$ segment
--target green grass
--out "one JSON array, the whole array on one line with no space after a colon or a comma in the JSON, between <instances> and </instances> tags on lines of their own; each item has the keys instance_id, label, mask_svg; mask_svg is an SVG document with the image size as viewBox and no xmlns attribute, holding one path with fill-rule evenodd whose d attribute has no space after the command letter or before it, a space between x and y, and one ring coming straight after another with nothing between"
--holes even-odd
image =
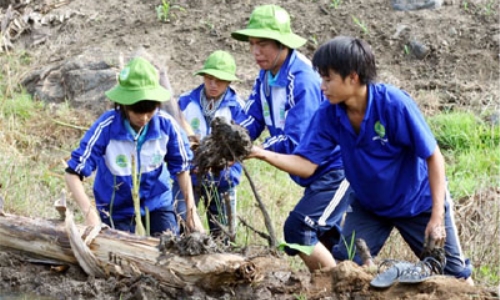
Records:
<instances>
[{"instance_id":1,"label":"green grass","mask_svg":"<svg viewBox=\"0 0 500 300\"><path fill-rule=\"evenodd\" d=\"M430 118L428 122L435 135L439 145L446 159L447 165L447 175L449 179L450 190L457 199L473 195L476 191L493 186L498 183L500 171L500 153L499 149L500 141L500 129L498 125L493 125L491 122L482 120L471 112L449 112L439 114Z\"/></svg>"}]
</instances>

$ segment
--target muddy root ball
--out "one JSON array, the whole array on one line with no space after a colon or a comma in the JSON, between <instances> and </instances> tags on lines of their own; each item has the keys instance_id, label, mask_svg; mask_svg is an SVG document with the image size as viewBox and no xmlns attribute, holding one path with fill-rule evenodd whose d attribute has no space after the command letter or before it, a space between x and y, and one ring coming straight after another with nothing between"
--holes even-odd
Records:
<instances>
[{"instance_id":1,"label":"muddy root ball","mask_svg":"<svg viewBox=\"0 0 500 300\"><path fill-rule=\"evenodd\" d=\"M251 153L252 142L245 128L233 123L229 123L224 117L216 117L211 123L211 134L202 139L199 146L195 151L194 163L197 168L198 176L203 176L211 172L216 176L231 163L242 160Z\"/></svg>"}]
</instances>

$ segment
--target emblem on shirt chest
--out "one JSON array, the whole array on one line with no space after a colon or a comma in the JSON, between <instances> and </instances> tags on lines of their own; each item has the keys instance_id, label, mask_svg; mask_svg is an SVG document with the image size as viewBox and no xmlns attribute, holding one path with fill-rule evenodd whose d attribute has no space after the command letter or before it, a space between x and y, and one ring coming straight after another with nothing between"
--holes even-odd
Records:
<instances>
[{"instance_id":1,"label":"emblem on shirt chest","mask_svg":"<svg viewBox=\"0 0 500 300\"><path fill-rule=\"evenodd\" d=\"M117 154L115 161L117 166L121 167L122 168L126 168L128 165L128 160L126 156L122 154L118 155Z\"/></svg>"},{"instance_id":2,"label":"emblem on shirt chest","mask_svg":"<svg viewBox=\"0 0 500 300\"><path fill-rule=\"evenodd\" d=\"M264 102L263 107L263 113L264 117L270 117L270 108L268 103L266 102L268 101Z\"/></svg>"},{"instance_id":3,"label":"emblem on shirt chest","mask_svg":"<svg viewBox=\"0 0 500 300\"><path fill-rule=\"evenodd\" d=\"M377 121L374 126L374 130L377 135L372 138L373 141L379 140L382 145L386 145L384 144L388 142L388 140L386 137L386 130L384 125L379 122L381 121Z\"/></svg>"},{"instance_id":4,"label":"emblem on shirt chest","mask_svg":"<svg viewBox=\"0 0 500 300\"><path fill-rule=\"evenodd\" d=\"M200 119L195 117L191 120L190 124L193 130L197 132L200 130Z\"/></svg>"}]
</instances>

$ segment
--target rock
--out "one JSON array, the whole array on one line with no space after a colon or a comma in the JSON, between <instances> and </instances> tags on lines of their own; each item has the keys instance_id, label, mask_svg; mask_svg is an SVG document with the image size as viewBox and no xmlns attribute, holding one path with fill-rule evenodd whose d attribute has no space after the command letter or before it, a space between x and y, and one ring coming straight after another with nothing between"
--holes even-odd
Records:
<instances>
[{"instance_id":1,"label":"rock","mask_svg":"<svg viewBox=\"0 0 500 300\"><path fill-rule=\"evenodd\" d=\"M423 9L436 9L441 7L443 3L443 0L391 0L393 9L395 10L402 11L416 10Z\"/></svg>"},{"instance_id":2,"label":"rock","mask_svg":"<svg viewBox=\"0 0 500 300\"><path fill-rule=\"evenodd\" d=\"M410 30L409 26L407 25L402 24L398 24L396 28L396 32L393 34L391 38L395 39L399 38L399 37L403 31L404 32L406 30Z\"/></svg>"},{"instance_id":3,"label":"rock","mask_svg":"<svg viewBox=\"0 0 500 300\"><path fill-rule=\"evenodd\" d=\"M494 45L497 45L495 46L500 47L500 33L496 34L492 36L491 35L491 39Z\"/></svg>"},{"instance_id":4,"label":"rock","mask_svg":"<svg viewBox=\"0 0 500 300\"><path fill-rule=\"evenodd\" d=\"M47 102L61 103L67 101L74 107L90 109L98 113L102 113L108 106L109 102L104 94L104 92L113 87L116 83L117 61L119 53L106 53L96 50L90 50L74 57L62 61L58 61L31 72L20 82L32 96Z\"/></svg>"},{"instance_id":5,"label":"rock","mask_svg":"<svg viewBox=\"0 0 500 300\"><path fill-rule=\"evenodd\" d=\"M411 41L409 45L410 45L411 52L416 58L420 59L424 59L427 55L429 52L429 48L424 44L420 42L416 41Z\"/></svg>"}]
</instances>

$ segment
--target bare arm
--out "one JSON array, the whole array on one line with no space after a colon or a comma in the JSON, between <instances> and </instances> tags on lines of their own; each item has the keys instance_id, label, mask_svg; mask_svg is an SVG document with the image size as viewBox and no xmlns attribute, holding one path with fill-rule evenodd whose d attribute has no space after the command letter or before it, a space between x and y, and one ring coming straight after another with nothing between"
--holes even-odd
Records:
<instances>
[{"instance_id":1,"label":"bare arm","mask_svg":"<svg viewBox=\"0 0 500 300\"><path fill-rule=\"evenodd\" d=\"M79 177L75 174L65 173L65 180L69 190L79 207L85 218L85 224L88 226L98 226L101 222L100 218L95 208L86 194L82 183Z\"/></svg>"},{"instance_id":2,"label":"bare arm","mask_svg":"<svg viewBox=\"0 0 500 300\"><path fill-rule=\"evenodd\" d=\"M425 234L426 237L433 237L438 246L445 243L444 242L446 235L444 228L444 212L445 208L444 204L446 184L445 173L445 165L443 157L438 146L437 145L434 152L427 160L429 181L432 199L432 210L431 217L427 226Z\"/></svg>"},{"instance_id":3,"label":"bare arm","mask_svg":"<svg viewBox=\"0 0 500 300\"><path fill-rule=\"evenodd\" d=\"M267 150L257 146L253 146L252 151L248 158L256 158L265 161L279 169L288 173L294 175L304 178L308 178L314 173L318 166L319 165L315 164L301 156L297 155L289 154L282 154Z\"/></svg>"},{"instance_id":4,"label":"bare arm","mask_svg":"<svg viewBox=\"0 0 500 300\"><path fill-rule=\"evenodd\" d=\"M186 204L186 221L188 228L192 231L198 231L203 233L205 231L202 224L196 209L194 198L194 195L192 187L192 183L191 178L188 171L182 171L177 174L178 181L181 192L183 193Z\"/></svg>"}]
</instances>

